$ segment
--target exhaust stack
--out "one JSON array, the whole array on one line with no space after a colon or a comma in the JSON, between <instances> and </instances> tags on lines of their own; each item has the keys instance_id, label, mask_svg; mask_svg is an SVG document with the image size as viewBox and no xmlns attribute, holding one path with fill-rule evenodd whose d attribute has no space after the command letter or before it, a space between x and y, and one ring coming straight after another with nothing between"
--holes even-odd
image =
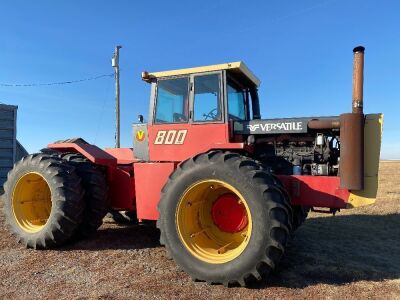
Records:
<instances>
[{"instance_id":1,"label":"exhaust stack","mask_svg":"<svg viewBox=\"0 0 400 300\"><path fill-rule=\"evenodd\" d=\"M362 190L364 187L364 122L363 105L364 53L365 48L360 46L353 49L354 56L353 61L353 82L352 105L352 113L348 113L340 115L340 140L341 144L340 149L340 187L352 190Z\"/></svg>"},{"instance_id":2,"label":"exhaust stack","mask_svg":"<svg viewBox=\"0 0 400 300\"><path fill-rule=\"evenodd\" d=\"M352 87L353 85L352 100L352 113L363 114L363 92L364 70L364 52L365 48L363 46L359 46L353 49L354 56L353 69L353 80Z\"/></svg>"}]
</instances>

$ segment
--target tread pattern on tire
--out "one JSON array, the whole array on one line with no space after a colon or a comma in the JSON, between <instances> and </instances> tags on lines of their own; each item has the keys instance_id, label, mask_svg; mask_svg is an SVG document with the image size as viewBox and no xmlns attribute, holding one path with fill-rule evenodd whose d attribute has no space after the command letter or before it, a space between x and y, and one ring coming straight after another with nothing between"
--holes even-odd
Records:
<instances>
[{"instance_id":1,"label":"tread pattern on tire","mask_svg":"<svg viewBox=\"0 0 400 300\"><path fill-rule=\"evenodd\" d=\"M292 224L292 228L291 229L293 234L303 223L304 223L307 217L310 210L310 208L308 207L293 205L289 204L291 203L291 199L289 194L282 183L276 175L270 174L272 175L277 186L281 189L284 194L286 198L286 202L291 208ZM263 163L257 161L261 166L262 164Z\"/></svg>"},{"instance_id":2,"label":"tread pattern on tire","mask_svg":"<svg viewBox=\"0 0 400 300\"><path fill-rule=\"evenodd\" d=\"M199 281L204 281L214 284L223 284L227 286L237 285L244 286L253 281L258 281L267 276L275 268L283 254L286 246L289 239L292 225L292 212L289 200L281 186L278 185L276 179L259 163L252 159L233 152L211 151L193 157L179 164L176 170L170 175L168 180L161 192L161 199L158 205L160 216L157 222L157 227L161 230L160 243L166 247L167 255L171 257L171 246L166 233L163 215L168 208L166 203L162 200L169 194L172 183L188 170L202 164L227 164L254 184L262 190L262 196L265 201L265 205L269 211L272 227L269 233L269 243L265 247L263 257L259 260L255 260L251 267L241 271L241 274L235 278L226 278L223 280L215 280L211 278L204 277L200 277L192 270L188 270L183 266L179 266L190 274L193 280ZM172 257L177 263L176 258Z\"/></svg>"},{"instance_id":3,"label":"tread pattern on tire","mask_svg":"<svg viewBox=\"0 0 400 300\"><path fill-rule=\"evenodd\" d=\"M76 173L75 168L59 158L45 153L37 153L26 156L16 163L13 168L8 174L7 180L4 185L5 193L3 196L4 202L4 212L7 223L19 242L30 248L49 248L61 245L70 239L81 222L83 217L83 213L85 206L83 199L84 192L81 183L81 179ZM51 192L52 207L50 216L46 224L43 229L36 233L28 233L21 229L17 223L13 214L12 205L12 195L14 187L19 178L28 172L37 172L46 178L50 188Z\"/></svg>"},{"instance_id":4,"label":"tread pattern on tire","mask_svg":"<svg viewBox=\"0 0 400 300\"><path fill-rule=\"evenodd\" d=\"M101 170L82 155L75 153L62 153L58 156L76 168L77 174L82 178L82 185L85 191L84 200L86 205L82 222L77 229L76 234L79 237L88 237L94 234L98 228L102 225L103 219L107 213L109 207L107 182L104 174Z\"/></svg>"}]
</instances>

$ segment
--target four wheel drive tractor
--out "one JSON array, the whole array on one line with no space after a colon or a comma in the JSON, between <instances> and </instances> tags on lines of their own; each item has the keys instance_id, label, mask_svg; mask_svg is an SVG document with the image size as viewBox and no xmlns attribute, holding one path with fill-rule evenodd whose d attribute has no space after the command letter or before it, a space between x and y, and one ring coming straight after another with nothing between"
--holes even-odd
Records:
<instances>
[{"instance_id":1,"label":"four wheel drive tractor","mask_svg":"<svg viewBox=\"0 0 400 300\"><path fill-rule=\"evenodd\" d=\"M78 236L83 237L90 235L99 227L106 212L111 209L131 212L141 222L155 219L161 232L160 241L177 264L195 279L227 285L245 285L254 280L265 278L278 264L293 231L301 225L310 209L331 212L374 203L376 195L382 119L382 114L363 114L363 71L364 47L356 47L354 51L354 64L352 113L344 113L339 116L272 119L261 119L257 89L260 83L256 76L241 62L154 73L143 72L142 78L151 85L149 122L133 124L133 148L116 148L103 150L80 139L60 141L49 145L42 152L25 157L14 166L5 185L4 206L7 221L20 242L28 247L47 248L58 246Z\"/></svg>"}]
</instances>

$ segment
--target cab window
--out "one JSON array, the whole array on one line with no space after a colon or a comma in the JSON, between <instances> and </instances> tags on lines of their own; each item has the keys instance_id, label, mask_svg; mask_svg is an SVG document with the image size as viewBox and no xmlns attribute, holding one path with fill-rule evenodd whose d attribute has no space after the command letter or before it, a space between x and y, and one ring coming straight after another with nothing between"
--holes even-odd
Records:
<instances>
[{"instance_id":1,"label":"cab window","mask_svg":"<svg viewBox=\"0 0 400 300\"><path fill-rule=\"evenodd\" d=\"M155 113L155 123L188 123L188 97L189 77L183 77L181 78L177 78L161 80L158 81L157 90L157 95Z\"/></svg>"},{"instance_id":2,"label":"cab window","mask_svg":"<svg viewBox=\"0 0 400 300\"><path fill-rule=\"evenodd\" d=\"M196 122L206 122L221 121L222 117L220 99L220 74L209 74L211 75L194 76L194 102L193 107L194 111L193 120Z\"/></svg>"},{"instance_id":3,"label":"cab window","mask_svg":"<svg viewBox=\"0 0 400 300\"><path fill-rule=\"evenodd\" d=\"M236 86L232 83L228 81L227 87L228 109L229 119L233 119L244 120L246 119L246 91Z\"/></svg>"}]
</instances>

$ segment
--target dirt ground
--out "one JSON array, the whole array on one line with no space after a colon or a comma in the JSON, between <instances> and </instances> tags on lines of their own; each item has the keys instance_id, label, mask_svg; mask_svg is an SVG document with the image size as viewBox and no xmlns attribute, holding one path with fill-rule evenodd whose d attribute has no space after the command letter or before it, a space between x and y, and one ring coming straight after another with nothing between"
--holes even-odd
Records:
<instances>
[{"instance_id":1,"label":"dirt ground","mask_svg":"<svg viewBox=\"0 0 400 300\"><path fill-rule=\"evenodd\" d=\"M339 212L335 217L312 213L306 222L299 230L288 248L279 268L268 281L253 288L227 288L217 285L212 286L199 282L192 282L188 274L178 271L173 261L166 258L164 248L158 244L159 232L152 227L138 226L119 226L107 219L94 238L55 250L45 251L37 251L23 248L5 229L3 214L0 215L0 299L168 299L172 298L189 299L206 299L213 298L236 299L298 299L364 299L369 298L400 299L400 162L380 162L380 186L378 199L375 205L357 209Z\"/></svg>"}]
</instances>

